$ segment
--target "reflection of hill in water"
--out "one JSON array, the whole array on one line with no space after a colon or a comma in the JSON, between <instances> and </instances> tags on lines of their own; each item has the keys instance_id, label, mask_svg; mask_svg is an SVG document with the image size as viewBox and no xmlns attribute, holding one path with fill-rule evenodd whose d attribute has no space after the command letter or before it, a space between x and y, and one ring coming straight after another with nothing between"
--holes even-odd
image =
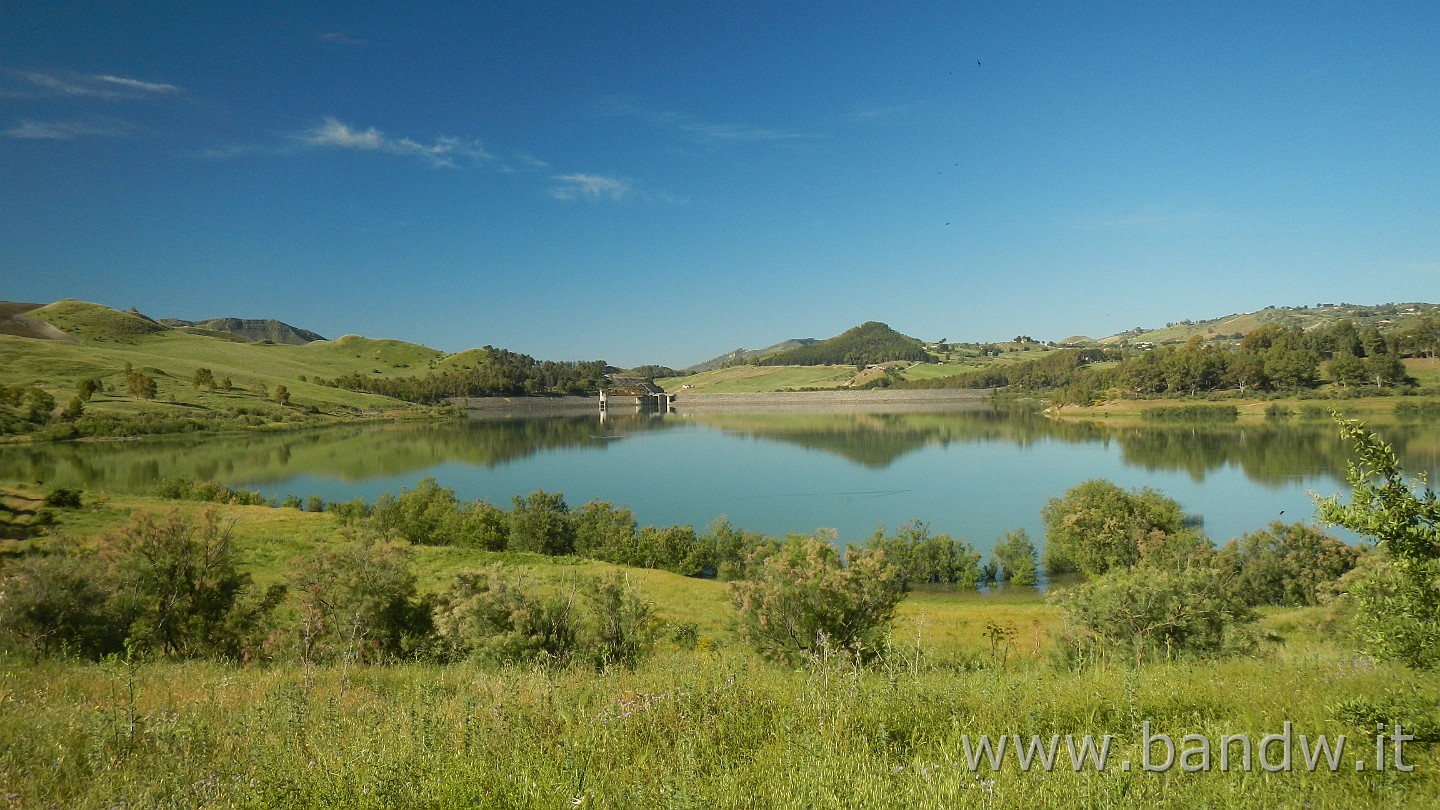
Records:
<instances>
[{"instance_id":1,"label":"reflection of hill in water","mask_svg":"<svg viewBox=\"0 0 1440 810\"><path fill-rule=\"evenodd\" d=\"M902 457L927 447L966 443L1013 443L1022 447L1047 440L1071 443L1116 442L1124 463L1153 471L1184 471L1197 481L1213 470L1234 466L1261 485L1279 486L1300 477L1327 474L1342 482L1349 451L1329 422L1179 427L1111 427L1095 422L1053 421L1025 407L925 413L711 413L672 417L612 417L602 424L593 416L501 420L379 424L269 433L154 438L130 442L76 443L0 447L0 480L42 481L48 484L139 491L150 489L161 477L181 475L200 479L261 484L309 474L352 482L414 474L448 462L490 468L549 450L601 451L631 433L700 425L759 440L776 441L822 451L867 468L884 469ZM1440 425L1380 425L1380 434L1394 445L1407 471L1440 470Z\"/></svg>"},{"instance_id":2,"label":"reflection of hill in water","mask_svg":"<svg viewBox=\"0 0 1440 810\"><path fill-rule=\"evenodd\" d=\"M1110 427L1098 422L1056 421L1029 409L1009 408L920 414L709 414L692 419L732 433L791 443L836 454L870 468L884 468L906 454L929 446L965 442L1011 442L1023 447L1043 439L1071 443L1116 442L1125 463L1152 471L1182 471L1201 481L1207 472L1231 466L1240 468L1252 482L1279 487L1299 477L1327 473L1342 481L1351 450L1330 423L1267 423L1258 425ZM1388 425L1376 428L1394 446L1407 470L1416 472L1440 468L1440 430L1434 426Z\"/></svg>"},{"instance_id":3,"label":"reflection of hill in water","mask_svg":"<svg viewBox=\"0 0 1440 810\"><path fill-rule=\"evenodd\" d=\"M264 483L306 474L321 475L351 482L406 474L451 461L489 468L546 450L569 448L603 450L620 434L660 426L656 421L612 419L602 428L594 417L377 424L267 433L149 438L135 441L37 445L0 449L0 479L35 480L58 485L106 486L127 491L147 490L163 477L186 476L204 480Z\"/></svg>"},{"instance_id":4,"label":"reflection of hill in water","mask_svg":"<svg viewBox=\"0 0 1440 810\"><path fill-rule=\"evenodd\" d=\"M851 462L875 469L887 467L900 457L928 446L946 446L953 443L1006 441L1025 446L1038 439L1061 434L1075 441L1095 440L1104 435L1088 424L1056 423L1029 409L1002 410L986 408L929 413L745 413L741 414L707 413L692 414L686 419L737 435L784 442L833 453Z\"/></svg>"}]
</instances>

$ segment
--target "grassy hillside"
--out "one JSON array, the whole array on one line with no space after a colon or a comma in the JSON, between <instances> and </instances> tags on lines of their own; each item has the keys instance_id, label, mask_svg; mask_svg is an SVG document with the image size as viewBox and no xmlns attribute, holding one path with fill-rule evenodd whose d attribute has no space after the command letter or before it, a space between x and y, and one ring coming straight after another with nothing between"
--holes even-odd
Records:
<instances>
[{"instance_id":1,"label":"grassy hillside","mask_svg":"<svg viewBox=\"0 0 1440 810\"><path fill-rule=\"evenodd\" d=\"M1162 328L1140 327L1101 339L1097 343L1110 344L1125 342L1182 343L1197 336L1205 340L1232 339L1265 325L1297 326L1308 331L1330 326L1342 320L1349 320L1359 328L1373 327L1386 331L1393 328L1403 328L1407 323L1440 311L1440 305L1421 303L1374 305L1333 304L1299 307L1269 307L1255 312L1234 314L1206 320L1186 320L1168 324Z\"/></svg>"},{"instance_id":2,"label":"grassy hillside","mask_svg":"<svg viewBox=\"0 0 1440 810\"><path fill-rule=\"evenodd\" d=\"M232 334L168 328L139 314L121 312L96 304L66 300L26 312L26 316L61 331L68 340L46 340L0 334L0 386L36 387L51 395L60 409L76 395L83 380L98 380L101 387L84 406L84 420L129 423L144 432L310 421L416 409L390 398L318 385L313 380L355 373L379 376L406 376L422 373L445 356L443 352L399 341L354 337L296 345L237 341ZM156 394L152 400L138 397L130 391L126 368L155 380ZM230 380L230 390L216 390L192 384L197 370L207 367L216 381ZM281 385L290 393L289 405L278 403L274 395Z\"/></svg>"}]
</instances>

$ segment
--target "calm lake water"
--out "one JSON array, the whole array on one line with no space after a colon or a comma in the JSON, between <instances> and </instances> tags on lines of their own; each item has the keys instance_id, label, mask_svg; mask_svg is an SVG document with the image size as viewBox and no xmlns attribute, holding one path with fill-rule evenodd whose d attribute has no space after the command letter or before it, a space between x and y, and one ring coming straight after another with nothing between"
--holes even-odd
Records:
<instances>
[{"instance_id":1,"label":"calm lake water","mask_svg":"<svg viewBox=\"0 0 1440 810\"><path fill-rule=\"evenodd\" d=\"M1217 543L1276 521L1313 520L1311 494L1343 493L1348 450L1329 421L1213 426L1113 428L1092 423L1053 422L1026 408L983 408L917 413L716 413L486 420L368 425L216 437L171 437L122 442L0 448L0 479L130 492L147 491L162 477L180 475L216 481L278 497L318 495L332 502L399 491L430 475L465 499L485 499L508 509L511 496L539 489L562 493L573 507L596 498L631 507L643 525L691 524L701 530L722 514L738 527L780 536L827 527L839 530L841 542L860 541L878 529L918 519L987 551L1004 531L1025 527L1038 542L1043 536L1039 512L1047 500L1086 480L1103 477L1125 488L1152 487L1179 501ZM1407 473L1440 471L1440 425L1395 423L1375 427L1399 452Z\"/></svg>"}]
</instances>

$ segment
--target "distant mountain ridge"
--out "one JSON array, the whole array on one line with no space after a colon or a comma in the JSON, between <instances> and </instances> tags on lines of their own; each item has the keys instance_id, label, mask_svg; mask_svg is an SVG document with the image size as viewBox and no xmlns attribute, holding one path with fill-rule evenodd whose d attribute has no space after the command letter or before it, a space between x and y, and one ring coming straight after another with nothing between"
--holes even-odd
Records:
<instances>
[{"instance_id":1,"label":"distant mountain ridge","mask_svg":"<svg viewBox=\"0 0 1440 810\"><path fill-rule=\"evenodd\" d=\"M810 338L790 339L762 349L753 349L738 348L732 351L698 364L689 367L684 371L688 374L698 373L724 367L736 363L753 360L818 343L820 339Z\"/></svg>"},{"instance_id":2,"label":"distant mountain ridge","mask_svg":"<svg viewBox=\"0 0 1440 810\"><path fill-rule=\"evenodd\" d=\"M326 338L312 331L292 326L274 319L244 319L228 317L196 321L190 321L172 318L159 319L158 323L173 328L191 328L238 335L254 342L266 340L276 343L292 345L304 345L312 342L326 340Z\"/></svg>"}]
</instances>

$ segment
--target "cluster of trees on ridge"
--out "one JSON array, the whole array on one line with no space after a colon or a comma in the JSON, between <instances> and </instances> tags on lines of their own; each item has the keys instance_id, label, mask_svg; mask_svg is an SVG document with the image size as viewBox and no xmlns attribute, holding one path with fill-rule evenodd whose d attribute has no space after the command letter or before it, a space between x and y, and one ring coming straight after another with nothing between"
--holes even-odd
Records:
<instances>
[{"instance_id":1,"label":"cluster of trees on ridge","mask_svg":"<svg viewBox=\"0 0 1440 810\"><path fill-rule=\"evenodd\" d=\"M371 377L358 372L328 380L316 379L314 382L348 390L382 395L418 404L435 404L453 397L574 395L597 395L608 367L604 361L537 361L531 356L487 346L480 349L480 361L475 367L432 371L422 376L410 377Z\"/></svg>"},{"instance_id":2,"label":"cluster of trees on ridge","mask_svg":"<svg viewBox=\"0 0 1440 810\"><path fill-rule=\"evenodd\" d=\"M1311 331L1271 324L1256 328L1233 343L1206 342L1197 337L1180 346L1164 346L1151 350L1112 348L1066 349L1029 361L1000 365L952 377L899 383L907 387L1003 387L1031 391L1063 390L1062 402L1084 403L1113 394L1124 397L1187 396L1231 390L1241 394L1266 392L1300 392L1318 387L1325 379L1342 388L1390 388L1410 382L1400 358L1408 356L1433 356L1440 347L1440 316L1427 316L1404 330L1383 333L1374 327L1358 328L1348 319Z\"/></svg>"},{"instance_id":3,"label":"cluster of trees on ridge","mask_svg":"<svg viewBox=\"0 0 1440 810\"><path fill-rule=\"evenodd\" d=\"M240 567L227 527L213 510L195 518L142 516L105 542L102 556L71 545L6 564L0 634L41 654L96 656L137 648L175 657L381 662L417 657L552 666L629 666L648 653L659 631L652 608L622 575L566 587L529 581L501 564L459 575L439 594L419 594L406 557L414 544L459 544L494 550L582 556L728 579L741 635L763 656L792 665L814 663L838 653L860 665L884 659L896 607L914 582L949 582L972 588L987 576L974 549L916 523L841 551L825 533L776 539L736 530L721 519L702 537L688 527L638 528L630 511L597 501L572 511L560 496L536 491L505 512L484 502L460 503L451 491L425 480L418 488L366 504L310 505L337 512L347 542L329 545L289 565L287 580L260 591ZM1376 549L1351 547L1309 525L1277 523L1216 548L1171 500L1153 490L1127 491L1101 479L1080 484L1045 506L1046 570L1078 572L1086 581L1055 596L1066 617L1057 656L1072 666L1110 657L1128 660L1244 654L1256 648L1253 607L1345 601L1353 606L1354 628L1366 653L1422 670L1440 665L1440 510L1435 493L1404 480L1392 451L1358 423L1344 421L1341 432L1356 445L1351 501L1319 500L1320 519L1373 537ZM1023 533L1009 533L995 551L1004 578L1034 580L1036 550ZM260 496L178 480L167 484L166 494L244 503ZM985 633L1002 665L1017 628L991 623ZM672 628L675 641L697 643L694 626Z\"/></svg>"}]
</instances>

